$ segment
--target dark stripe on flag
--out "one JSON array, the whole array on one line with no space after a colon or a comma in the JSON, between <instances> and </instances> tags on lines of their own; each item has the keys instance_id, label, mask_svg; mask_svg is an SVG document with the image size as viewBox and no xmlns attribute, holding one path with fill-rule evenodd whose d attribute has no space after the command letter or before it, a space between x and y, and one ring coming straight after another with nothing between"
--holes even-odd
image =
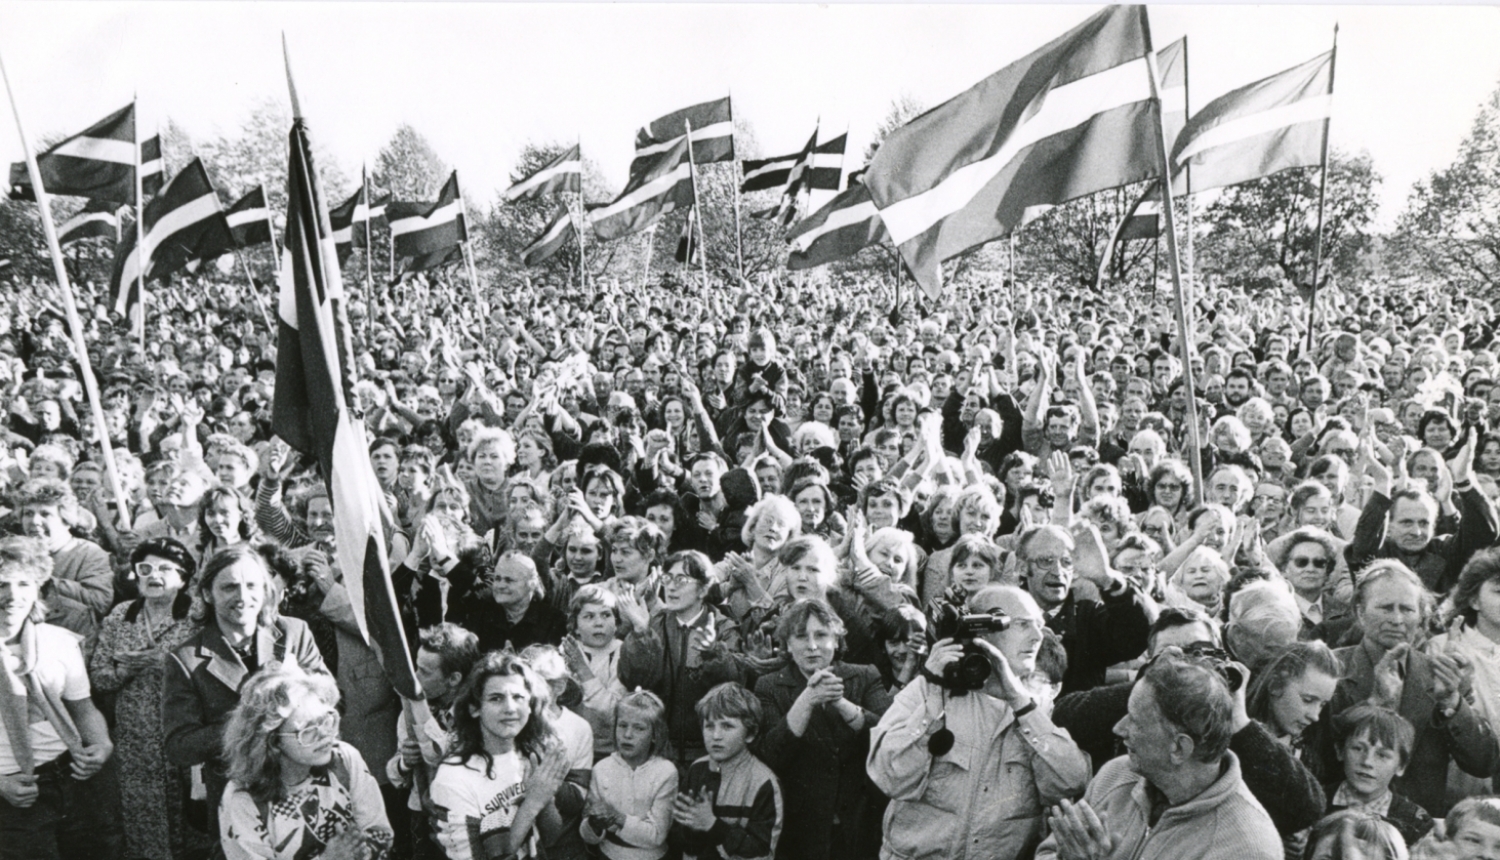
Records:
<instances>
[{"instance_id":1,"label":"dark stripe on flag","mask_svg":"<svg viewBox=\"0 0 1500 860\"><path fill-rule=\"evenodd\" d=\"M463 218L462 203L456 170L445 184L436 202L431 204L417 204L421 209L411 208L412 204L391 203L386 209L397 257L424 257L456 246L467 239L466 226Z\"/></svg>"},{"instance_id":2,"label":"dark stripe on flag","mask_svg":"<svg viewBox=\"0 0 1500 860\"><path fill-rule=\"evenodd\" d=\"M106 238L118 241L120 225L116 212L118 208L116 204L100 201L90 201L76 214L61 226L58 231L59 244L64 246L80 240L92 238Z\"/></svg>"},{"instance_id":3,"label":"dark stripe on flag","mask_svg":"<svg viewBox=\"0 0 1500 860\"><path fill-rule=\"evenodd\" d=\"M158 135L141 142L141 181L143 194L153 196L159 193L164 183L165 174L161 148L160 136Z\"/></svg>"},{"instance_id":4,"label":"dark stripe on flag","mask_svg":"<svg viewBox=\"0 0 1500 860\"><path fill-rule=\"evenodd\" d=\"M675 260L680 264L691 266L697 262L699 249L695 234L696 214L697 206L688 208L683 224L683 230L679 237L674 256Z\"/></svg>"},{"instance_id":5,"label":"dark stripe on flag","mask_svg":"<svg viewBox=\"0 0 1500 860\"><path fill-rule=\"evenodd\" d=\"M137 252L134 229L128 230L117 250L111 285L117 311L125 314L133 303L130 297L135 291L139 273L144 270L146 279L159 279L181 270L191 261L203 257L214 249L232 247L233 237L219 201L200 159L195 160L169 181L158 196L146 204L143 211L143 228L147 255L143 264Z\"/></svg>"},{"instance_id":6,"label":"dark stripe on flag","mask_svg":"<svg viewBox=\"0 0 1500 860\"><path fill-rule=\"evenodd\" d=\"M236 248L247 248L262 244L269 244L272 240L269 218L269 213L263 188L257 186L226 210L226 219L231 229Z\"/></svg>"},{"instance_id":7,"label":"dark stripe on flag","mask_svg":"<svg viewBox=\"0 0 1500 860\"><path fill-rule=\"evenodd\" d=\"M886 240L888 236L867 186L857 185L837 195L822 208L794 227L787 237L792 248L787 267L793 270L807 269L852 256L864 247Z\"/></svg>"},{"instance_id":8,"label":"dark stripe on flag","mask_svg":"<svg viewBox=\"0 0 1500 860\"><path fill-rule=\"evenodd\" d=\"M581 193L581 145L575 144L530 176L513 184L504 194L505 199L512 202L522 199L537 199L559 193Z\"/></svg>"},{"instance_id":9,"label":"dark stripe on flag","mask_svg":"<svg viewBox=\"0 0 1500 860\"><path fill-rule=\"evenodd\" d=\"M444 249L411 257L402 258L397 271L404 272L417 272L462 263L463 257L462 245L454 245Z\"/></svg>"},{"instance_id":10,"label":"dark stripe on flag","mask_svg":"<svg viewBox=\"0 0 1500 860\"><path fill-rule=\"evenodd\" d=\"M847 133L819 145L814 149L813 161L806 182L808 188L816 190L839 190L841 186L841 177L847 141Z\"/></svg>"},{"instance_id":11,"label":"dark stripe on flag","mask_svg":"<svg viewBox=\"0 0 1500 860\"><path fill-rule=\"evenodd\" d=\"M632 176L648 167L642 160L649 161L653 156L671 150L678 141L686 136L686 127L690 122L693 136L692 156L698 165L734 160L732 105L728 97L716 101L702 103L667 114L638 131L636 142L636 157L631 166Z\"/></svg>"},{"instance_id":12,"label":"dark stripe on flag","mask_svg":"<svg viewBox=\"0 0 1500 860\"><path fill-rule=\"evenodd\" d=\"M640 173L633 174L626 187L615 201L590 213L590 219L599 238L609 240L640 231L650 226L662 215L694 204L694 191L686 154L687 148L686 140L682 139L671 149L660 153L650 159Z\"/></svg>"},{"instance_id":13,"label":"dark stripe on flag","mask_svg":"<svg viewBox=\"0 0 1500 860\"><path fill-rule=\"evenodd\" d=\"M528 267L539 265L554 256L574 237L575 229L570 211L564 209L551 220L541 234L522 251L522 263Z\"/></svg>"},{"instance_id":14,"label":"dark stripe on flag","mask_svg":"<svg viewBox=\"0 0 1500 860\"><path fill-rule=\"evenodd\" d=\"M742 176L741 193L779 188L787 184L791 169L797 164L801 157L801 152L764 159L742 161Z\"/></svg>"},{"instance_id":15,"label":"dark stripe on flag","mask_svg":"<svg viewBox=\"0 0 1500 860\"><path fill-rule=\"evenodd\" d=\"M36 157L44 186L49 194L84 197L123 204L135 204L135 187L135 111L131 103L87 129L59 143ZM14 167L11 175L12 199L35 200L30 180L23 163L19 181Z\"/></svg>"}]
</instances>

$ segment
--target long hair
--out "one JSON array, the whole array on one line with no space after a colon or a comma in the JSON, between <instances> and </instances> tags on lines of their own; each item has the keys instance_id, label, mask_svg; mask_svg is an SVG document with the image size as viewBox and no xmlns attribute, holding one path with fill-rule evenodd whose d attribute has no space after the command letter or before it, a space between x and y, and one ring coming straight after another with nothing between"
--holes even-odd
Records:
<instances>
[{"instance_id":1,"label":"long hair","mask_svg":"<svg viewBox=\"0 0 1500 860\"><path fill-rule=\"evenodd\" d=\"M477 755L484 759L486 776L493 777L493 757L484 744L484 733L477 713L482 705L486 684L491 677L521 677L530 696L529 717L515 741L516 752L524 756L541 755L561 740L544 713L550 695L546 682L513 652L488 652L477 662L455 697L453 708L453 746L449 755L451 761L462 764Z\"/></svg>"},{"instance_id":2,"label":"long hair","mask_svg":"<svg viewBox=\"0 0 1500 860\"><path fill-rule=\"evenodd\" d=\"M1341 664L1330 648L1320 640L1295 642L1281 651L1254 676L1247 691L1246 706L1248 716L1267 726L1272 724L1272 711L1276 699L1285 692L1287 686L1310 671L1317 671L1334 678L1342 676Z\"/></svg>"},{"instance_id":3,"label":"long hair","mask_svg":"<svg viewBox=\"0 0 1500 860\"><path fill-rule=\"evenodd\" d=\"M281 779L281 761L277 741L272 740L297 706L310 696L331 707L338 703L339 691L335 681L326 675L305 673L294 663L284 665L272 663L254 676L243 689L239 703L231 713L225 729L223 745L229 777L259 802L275 802L284 799L285 789Z\"/></svg>"},{"instance_id":4,"label":"long hair","mask_svg":"<svg viewBox=\"0 0 1500 860\"><path fill-rule=\"evenodd\" d=\"M219 574L241 561L252 562L266 574L266 595L259 614L259 625L264 626L274 623L277 616L277 600L273 592L270 567L267 560L258 547L248 543L242 543L223 548L216 552L204 562L193 588L201 599L193 602L190 618L193 622L206 624L214 619L214 612L210 598L214 582Z\"/></svg>"},{"instance_id":5,"label":"long hair","mask_svg":"<svg viewBox=\"0 0 1500 860\"><path fill-rule=\"evenodd\" d=\"M1500 580L1500 549L1490 548L1476 553L1471 557L1462 570L1448 602L1447 619L1450 623L1455 618L1462 618L1466 626L1476 626L1478 613L1475 604L1483 585L1492 580Z\"/></svg>"},{"instance_id":6,"label":"long hair","mask_svg":"<svg viewBox=\"0 0 1500 860\"><path fill-rule=\"evenodd\" d=\"M206 490L201 499L197 519L200 537L198 549L201 552L209 549L216 539L207 525L207 515L214 503L222 499L239 508L241 518L238 530L241 541L250 541L255 535L256 524L253 506L250 501L232 488L221 486L215 486Z\"/></svg>"}]
</instances>

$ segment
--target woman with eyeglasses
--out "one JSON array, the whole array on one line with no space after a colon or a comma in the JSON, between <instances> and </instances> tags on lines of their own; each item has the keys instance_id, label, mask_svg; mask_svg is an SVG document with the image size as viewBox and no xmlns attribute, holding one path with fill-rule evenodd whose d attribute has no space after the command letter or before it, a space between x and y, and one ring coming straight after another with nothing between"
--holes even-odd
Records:
<instances>
[{"instance_id":1,"label":"woman with eyeglasses","mask_svg":"<svg viewBox=\"0 0 1500 860\"><path fill-rule=\"evenodd\" d=\"M119 774L127 859L180 857L185 850L202 846L184 822L182 804L187 774L165 761L162 725L162 693L165 658L195 631L189 617L190 599L185 586L197 569L191 553L177 540L166 538L141 542L130 555L140 597L116 606L103 623L90 663L90 680L95 690L115 694L113 739Z\"/></svg>"},{"instance_id":2,"label":"woman with eyeglasses","mask_svg":"<svg viewBox=\"0 0 1500 860\"><path fill-rule=\"evenodd\" d=\"M278 666L265 672L247 684L239 704L230 715L225 731L224 750L230 780L225 789L219 813L220 842L227 860L366 860L386 853L394 840L379 786L357 749L339 740L338 688L332 679Z\"/></svg>"},{"instance_id":3,"label":"woman with eyeglasses","mask_svg":"<svg viewBox=\"0 0 1500 860\"><path fill-rule=\"evenodd\" d=\"M1267 545L1267 556L1291 586L1302 617L1302 625L1299 638L1305 640L1317 639L1336 647L1354 622L1349 604L1352 586L1342 554L1345 543L1324 529L1313 526L1302 526Z\"/></svg>"},{"instance_id":4,"label":"woman with eyeglasses","mask_svg":"<svg viewBox=\"0 0 1500 860\"><path fill-rule=\"evenodd\" d=\"M1193 479L1187 465L1181 461L1173 459L1160 462L1152 468L1146 483L1147 497L1150 505L1162 507L1180 523L1193 507Z\"/></svg>"}]
</instances>

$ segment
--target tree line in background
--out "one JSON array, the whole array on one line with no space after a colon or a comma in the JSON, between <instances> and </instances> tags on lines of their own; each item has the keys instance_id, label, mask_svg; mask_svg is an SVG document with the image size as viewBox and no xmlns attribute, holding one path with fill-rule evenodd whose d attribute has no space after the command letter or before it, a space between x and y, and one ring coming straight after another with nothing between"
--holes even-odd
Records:
<instances>
[{"instance_id":1,"label":"tree line in background","mask_svg":"<svg viewBox=\"0 0 1500 860\"><path fill-rule=\"evenodd\" d=\"M1500 293L1500 93L1498 88L1481 107L1453 163L1415 184L1391 232L1373 233L1381 177L1368 153L1331 152L1325 223L1325 255L1319 284L1351 285L1374 279L1396 282L1439 282L1493 297ZM1295 169L1197 198L1192 219L1194 266L1203 283L1306 292L1311 283L1318 182L1317 168ZM701 285L701 268L682 266L674 257L687 213L670 213L653 230L611 242L598 242L586 229L581 257L577 242L539 267L523 267L520 253L568 201L504 201L496 190L480 196L467 189L470 237L481 279L497 289L526 280L566 288L581 278L630 284L642 277L676 279L691 293ZM1071 290L1094 285L1108 238L1146 185L1093 194L1054 209L1016 232L1013 240L992 243L943 264L950 283L1011 277ZM273 213L285 210L285 129L291 124L287 107L269 100L256 105L237 130L199 141L170 119L159 129L169 176L200 156L226 205L262 183ZM750 214L775 205L778 191L742 195L738 250L734 225L738 164L720 163L698 168L705 265L714 280L736 280L741 259L748 281L783 272L787 252L781 225ZM451 169L418 130L402 124L366 167L375 192L400 200L433 200ZM51 277L36 209L7 199L0 202L0 265L0 278ZM1148 291L1167 277L1165 240L1125 242L1108 268L1109 284ZM901 280L899 256L887 243L808 275L838 281ZM76 279L101 287L109 281L114 249L100 242L81 242L66 251ZM367 263L377 285L390 279L389 231L376 229L371 249L357 250L344 269L351 288L363 285ZM358 188L359 169L316 153L331 208ZM866 162L887 134L924 110L920 103L905 95L894 100L864 154ZM513 180L528 176L570 144L533 142L524 147L511 171ZM582 198L589 204L607 203L617 192L585 152ZM761 156L753 127L741 118L736 121L736 154L741 159ZM263 284L274 280L271 255L257 248L244 261ZM81 205L73 199L54 202L60 221ZM1188 219L1179 204L1177 221L1184 248ZM845 175L861 167L851 159Z\"/></svg>"}]
</instances>

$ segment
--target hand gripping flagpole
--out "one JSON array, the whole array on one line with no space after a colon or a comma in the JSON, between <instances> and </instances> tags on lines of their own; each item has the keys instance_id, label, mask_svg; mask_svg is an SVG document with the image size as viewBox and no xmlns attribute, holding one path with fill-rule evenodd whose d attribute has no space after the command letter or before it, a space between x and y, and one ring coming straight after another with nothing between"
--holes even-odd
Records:
<instances>
[{"instance_id":1,"label":"hand gripping flagpole","mask_svg":"<svg viewBox=\"0 0 1500 860\"><path fill-rule=\"evenodd\" d=\"M1324 119L1320 161L1320 176L1314 249L1314 261L1310 295L1307 340L1307 348L1310 356L1314 350L1317 315L1317 301L1323 251L1323 243L1326 191L1328 171L1329 131L1331 124L1331 111L1328 119ZM1338 25L1335 24L1332 50L1329 61L1329 95L1332 97L1336 64Z\"/></svg>"},{"instance_id":2,"label":"hand gripping flagpole","mask_svg":"<svg viewBox=\"0 0 1500 860\"><path fill-rule=\"evenodd\" d=\"M46 191L36 158L25 133L19 109L4 61L0 57L0 77L4 80L36 200L56 279L62 295L63 305L82 379L90 404L97 440L100 444L107 478L115 500L121 527L127 530L132 526L128 499L123 489L113 452L98 385L92 367L76 305L75 296L67 271L50 208L50 197ZM140 187L139 168L135 177L138 196ZM144 317L144 293L139 304ZM142 252L142 246L137 244L138 260ZM139 162L139 145L135 161Z\"/></svg>"},{"instance_id":3,"label":"hand gripping flagpole","mask_svg":"<svg viewBox=\"0 0 1500 860\"><path fill-rule=\"evenodd\" d=\"M1158 75L1155 52L1151 44L1149 22L1143 22L1146 41L1145 51L1151 96L1157 110L1153 128L1161 177L1159 184L1170 268L1174 289L1174 301L1184 379L1189 446L1188 459L1196 483L1195 498L1203 492L1202 455L1191 356L1193 348L1178 247L1172 196L1171 168L1165 135L1165 120L1160 99ZM1139 13L1144 17L1146 13L1143 6Z\"/></svg>"}]
</instances>

